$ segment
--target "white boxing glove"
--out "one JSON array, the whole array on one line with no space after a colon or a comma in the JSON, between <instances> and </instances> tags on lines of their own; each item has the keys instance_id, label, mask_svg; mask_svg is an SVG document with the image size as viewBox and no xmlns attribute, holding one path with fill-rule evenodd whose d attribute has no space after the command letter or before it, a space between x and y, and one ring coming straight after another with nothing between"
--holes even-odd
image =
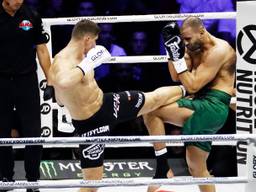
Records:
<instances>
[{"instance_id":1,"label":"white boxing glove","mask_svg":"<svg viewBox=\"0 0 256 192\"><path fill-rule=\"evenodd\" d=\"M172 62L177 73L178 74L180 74L188 70L186 62L184 58L184 57L175 61L172 61Z\"/></svg>"},{"instance_id":2,"label":"white boxing glove","mask_svg":"<svg viewBox=\"0 0 256 192\"><path fill-rule=\"evenodd\" d=\"M86 56L82 61L82 62L77 65L78 68L82 71L84 75L95 68L99 66L103 63L109 61L111 57L111 55L105 47L100 45L96 45L95 47L89 50Z\"/></svg>"}]
</instances>

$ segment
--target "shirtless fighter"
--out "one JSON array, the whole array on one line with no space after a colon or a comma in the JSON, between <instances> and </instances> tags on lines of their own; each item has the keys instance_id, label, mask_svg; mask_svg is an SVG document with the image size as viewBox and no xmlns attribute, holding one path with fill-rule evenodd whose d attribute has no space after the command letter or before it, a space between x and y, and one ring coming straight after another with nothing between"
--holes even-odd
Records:
<instances>
[{"instance_id":1,"label":"shirtless fighter","mask_svg":"<svg viewBox=\"0 0 256 192\"><path fill-rule=\"evenodd\" d=\"M103 93L97 84L94 78L94 73L93 69L103 63L110 59L110 53L102 46L95 44L100 30L98 26L93 22L88 20L82 20L77 23L73 29L71 39L67 46L56 55L50 69L50 83L54 87L56 99L58 103L66 106L69 111L72 118L72 122L77 132L81 137L94 136L108 136L110 129L110 125L131 119L155 110L161 106L167 105L174 102L179 99L184 95L184 90L182 86L163 87L159 88L152 92L146 93L139 91L128 91L117 93ZM89 180L98 180L102 178L103 172L103 165L104 145L95 143L90 145L80 145L81 157L81 165L84 179ZM94 192L98 189L88 188L84 188L80 191L87 192Z\"/></svg>"},{"instance_id":2,"label":"shirtless fighter","mask_svg":"<svg viewBox=\"0 0 256 192\"><path fill-rule=\"evenodd\" d=\"M196 17L188 17L183 23L180 30L176 22L171 22L163 28L163 35L165 43L165 47L169 56L169 69L172 79L181 82L189 94L194 94L194 99L188 98L181 98L176 102L162 107L144 116L144 120L151 135L159 135L164 134L164 122L171 123L181 127L183 134L187 135L200 134L215 134L224 124L228 116L229 106L234 84L236 55L235 52L227 42L212 35L206 30L201 20ZM211 142L194 142L192 143L185 143L186 149L186 158L190 173L195 177L210 177L209 173L207 169L206 162L211 149ZM156 175L158 178L167 177L167 170L169 169L166 158L166 147L164 143L155 143L154 146L157 155L157 168ZM199 187L201 192L215 192L215 185L203 185ZM152 191L152 187L149 187L148 191ZM190 71L188 65L192 67Z\"/></svg>"}]
</instances>

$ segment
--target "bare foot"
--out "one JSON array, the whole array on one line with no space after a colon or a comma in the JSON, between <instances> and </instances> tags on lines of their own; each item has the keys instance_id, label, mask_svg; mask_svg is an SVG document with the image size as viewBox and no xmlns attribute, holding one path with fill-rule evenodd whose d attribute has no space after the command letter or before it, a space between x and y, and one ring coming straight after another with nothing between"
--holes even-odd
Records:
<instances>
[{"instance_id":1,"label":"bare foot","mask_svg":"<svg viewBox=\"0 0 256 192\"><path fill-rule=\"evenodd\" d=\"M161 187L162 186L158 185L152 185L148 186L147 192L157 192L155 191ZM168 177L166 178L170 178L174 177L174 173L173 173L172 169L169 169L169 170L166 175Z\"/></svg>"}]
</instances>

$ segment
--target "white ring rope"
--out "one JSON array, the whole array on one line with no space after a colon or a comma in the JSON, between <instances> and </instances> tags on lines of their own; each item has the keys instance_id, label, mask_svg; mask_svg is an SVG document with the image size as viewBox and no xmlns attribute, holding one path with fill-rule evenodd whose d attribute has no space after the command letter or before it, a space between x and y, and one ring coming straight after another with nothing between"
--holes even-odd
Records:
<instances>
[{"instance_id":1,"label":"white ring rope","mask_svg":"<svg viewBox=\"0 0 256 192\"><path fill-rule=\"evenodd\" d=\"M236 15L236 12L209 12L207 13L193 13L171 14L158 14L140 15L136 15L114 16L102 16L82 17L78 17L56 18L48 18L43 19L43 22L48 24L49 25L73 25L77 23L79 21L85 19L91 20L97 23L111 23L132 22L143 22L162 21L179 20L183 20L189 16L196 16L201 18L202 19L235 19Z\"/></svg>"},{"instance_id":2,"label":"white ring rope","mask_svg":"<svg viewBox=\"0 0 256 192\"><path fill-rule=\"evenodd\" d=\"M13 188L11 189L26 188L69 188L88 187L92 187L96 188L103 187L109 187L132 186L136 186L159 185L192 185L197 184L197 185L220 184L225 184L244 183L248 183L247 177L215 177L217 178L211 177L202 178L184 177L176 177L168 179L149 179L145 178L139 179L123 179L101 180L65 180L47 181L29 182L25 181L7 182L0 182L0 189L8 189Z\"/></svg>"},{"instance_id":3,"label":"white ring rope","mask_svg":"<svg viewBox=\"0 0 256 192\"><path fill-rule=\"evenodd\" d=\"M46 145L53 144L87 144L104 143L117 144L134 142L132 143L151 142L149 143L156 142L167 142L178 143L189 142L220 141L235 141L246 140L250 142L256 142L256 135L248 134L220 134L218 135L180 135L176 136L172 135L168 136L113 136L105 137L107 136L93 137L69 137L47 138L34 137L28 138L4 138L0 139L0 146L23 145L37 145L42 144Z\"/></svg>"},{"instance_id":4,"label":"white ring rope","mask_svg":"<svg viewBox=\"0 0 256 192\"><path fill-rule=\"evenodd\" d=\"M166 56L164 55L152 55L148 56L121 56L111 57L110 61L106 62L107 63L134 63L132 64L139 63L155 63L168 62L168 60Z\"/></svg>"},{"instance_id":5,"label":"white ring rope","mask_svg":"<svg viewBox=\"0 0 256 192\"><path fill-rule=\"evenodd\" d=\"M151 143L141 142L143 143L130 143L112 144L106 144L105 147L108 148L120 148L145 147L153 147L153 144ZM79 144L67 144L61 143L63 144L56 144L52 145L50 144L45 146L44 148L78 148L79 146ZM236 146L237 142L235 141L213 141L212 144L212 146ZM182 143L166 143L166 146L169 147L182 147L185 145ZM22 145L16 145L12 147L16 149L21 149L25 147Z\"/></svg>"}]
</instances>

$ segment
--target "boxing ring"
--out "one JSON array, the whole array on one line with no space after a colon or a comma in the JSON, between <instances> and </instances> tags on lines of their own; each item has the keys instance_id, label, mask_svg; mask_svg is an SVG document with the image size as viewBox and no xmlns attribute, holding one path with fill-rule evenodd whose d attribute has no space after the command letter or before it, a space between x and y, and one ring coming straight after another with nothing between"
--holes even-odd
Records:
<instances>
[{"instance_id":1,"label":"boxing ring","mask_svg":"<svg viewBox=\"0 0 256 192\"><path fill-rule=\"evenodd\" d=\"M168 179L160 179L154 180L150 178L128 179L104 179L100 181L69 180L47 181L29 182L25 181L7 182L0 182L0 187L4 189L13 188L13 189L28 188L47 188L47 192L51 188L67 188L90 187L105 187L99 191L107 191L111 186L111 192L113 187L132 187L131 190L136 191L135 187L139 187L139 191L146 189L146 186L154 184L157 185L162 185L173 190L178 190L179 188L184 192L186 185L196 185L221 184L216 188L225 189L224 184L229 184L236 185L232 191L235 192L238 188L240 192L244 186L251 188L255 183L255 179L251 178L250 175L255 173L253 161L256 161L256 152L253 147L256 143L256 136L249 134L237 135L239 134L218 135L203 135L169 136L148 136L112 137L114 136L106 137L89 137L85 138L77 137L65 138L67 137L59 138L27 138L5 139L0 139L1 146L20 145L36 145L40 144L45 145L50 145L55 144L57 145L65 143L65 145L80 144L102 143L109 144L121 144L133 142L133 143L148 142L160 142L158 141L173 143L180 143L198 141L245 141L249 143L250 148L248 156L248 163L252 170L248 170L248 177L215 177L204 178L182 177L176 177ZM227 186L230 190L233 187ZM237 184L245 184L243 186ZM169 187L166 185L172 185ZM191 190L190 186L188 189Z\"/></svg>"},{"instance_id":2,"label":"boxing ring","mask_svg":"<svg viewBox=\"0 0 256 192\"><path fill-rule=\"evenodd\" d=\"M104 143L108 146L124 147L148 146L152 146L151 142L167 142L169 146L173 146L182 145L186 142L193 141L212 141L214 145L227 145L238 146L241 141L246 147L246 165L240 165L240 169L238 172L238 177L221 177L195 178L186 176L176 177L168 179L160 179L154 180L150 178L112 179L104 179L100 181L68 180L43 180L36 182L19 181L13 182L0 182L0 189L15 189L12 191L25 191L25 188L39 188L43 192L56 190L66 192L73 191L81 187L100 187L99 192L112 192L123 191L128 192L132 191L134 192L138 191L143 192L147 190L147 186L152 184L163 185L158 191L174 192L199 192L197 185L199 184L203 185L216 184L216 192L253 192L256 186L256 152L255 148L256 140L256 135L252 134L240 134L218 135L203 135L171 136L157 136L103 137L89 137L85 138L75 137L66 138L62 137L54 138L51 133L47 137L37 138L28 138L0 139L0 146L10 146L23 147L26 145L36 145L41 144L47 147L68 147L86 143ZM51 35L51 25L73 25L83 19L89 19L97 23L143 22L153 22L175 20L182 20L189 16L197 16L203 19L235 19L237 15L235 12L225 12L221 13L205 13L183 14L170 14L148 15L118 16L77 17L67 18L43 19L45 30ZM109 63L145 63L150 62L155 63L167 62L167 57L160 55L152 55L148 56L132 56L112 57ZM53 109L61 111L68 117L67 111L63 111L57 104L50 101L41 101L41 103L49 105ZM50 112L48 117L42 115L42 127L51 127L49 118L52 114ZM50 41L47 45L51 55L53 49ZM240 100L236 101L233 97L231 102L239 104ZM41 76L42 83L45 78ZM58 122L66 127L62 122ZM256 7L256 2L253 6Z\"/></svg>"}]
</instances>

